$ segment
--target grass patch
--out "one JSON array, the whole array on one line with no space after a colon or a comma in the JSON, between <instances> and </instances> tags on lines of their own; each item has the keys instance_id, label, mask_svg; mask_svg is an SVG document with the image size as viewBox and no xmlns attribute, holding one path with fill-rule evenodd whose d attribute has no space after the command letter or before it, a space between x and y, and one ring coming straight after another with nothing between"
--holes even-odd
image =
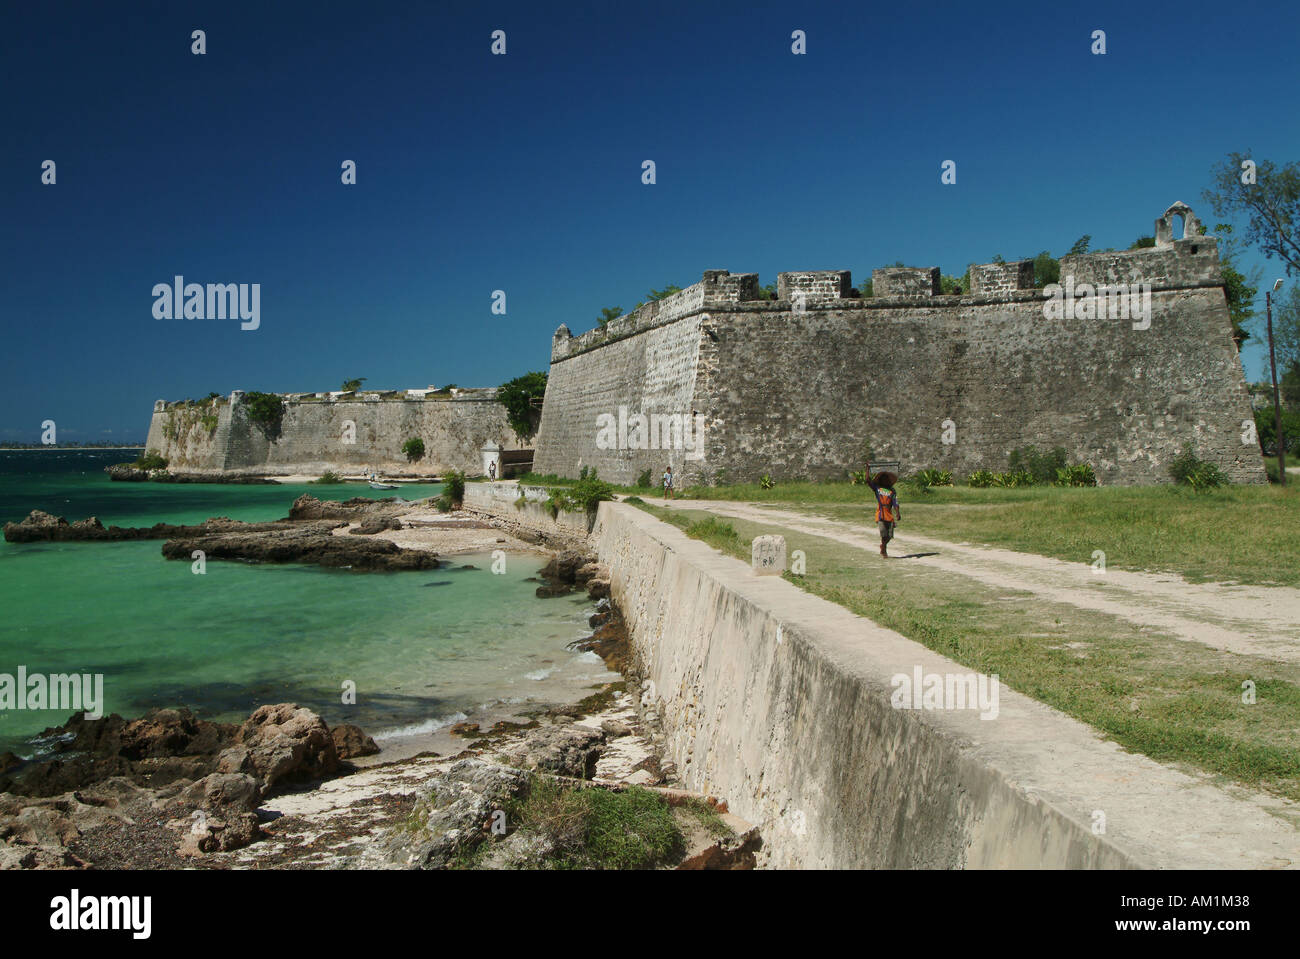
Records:
<instances>
[{"instance_id":1,"label":"grass patch","mask_svg":"<svg viewBox=\"0 0 1300 959\"><path fill-rule=\"evenodd\" d=\"M1300 587L1300 484L1288 486L1230 486L1198 492L1186 486L1069 488L1036 486L1014 488L928 487L923 491L903 489L900 498L904 520L902 532L994 546L1090 564L1094 550L1104 550L1108 568L1176 572L1192 580ZM765 491L756 484L692 488L684 494L687 498L743 501L787 505L829 518L869 526L874 503L868 487L845 484L789 483Z\"/></svg>"},{"instance_id":2,"label":"grass patch","mask_svg":"<svg viewBox=\"0 0 1300 959\"><path fill-rule=\"evenodd\" d=\"M722 521L710 515L706 515L703 519L696 520L685 527L687 535L702 540L722 552L746 558L744 545L740 541L739 535L731 522Z\"/></svg>"},{"instance_id":3,"label":"grass patch","mask_svg":"<svg viewBox=\"0 0 1300 959\"><path fill-rule=\"evenodd\" d=\"M684 839L667 801L650 790L634 787L619 792L598 788L570 788L544 776L533 776L527 794L507 810L507 819L522 829L536 830L548 836L556 850L548 866L561 869L645 869L675 863L684 851Z\"/></svg>"},{"instance_id":4,"label":"grass patch","mask_svg":"<svg viewBox=\"0 0 1300 959\"><path fill-rule=\"evenodd\" d=\"M697 798L691 798L682 803L682 808L700 823L711 837L720 837L728 835L731 831L715 808L705 801Z\"/></svg>"},{"instance_id":5,"label":"grass patch","mask_svg":"<svg viewBox=\"0 0 1300 959\"><path fill-rule=\"evenodd\" d=\"M1197 492L1188 487L1146 487L983 489L933 489L921 499L903 499L903 531L953 541L983 544L1090 564L1094 550L1104 550L1108 569L1174 571L1194 582L1210 581L1300 587L1300 487L1227 487ZM822 504L808 512L857 525L871 525L866 502L854 507Z\"/></svg>"},{"instance_id":6,"label":"grass patch","mask_svg":"<svg viewBox=\"0 0 1300 959\"><path fill-rule=\"evenodd\" d=\"M971 669L998 675L1003 684L1097 728L1124 747L1165 763L1180 763L1300 801L1300 667L1259 657L1224 652L1136 626L1118 617L1034 598L1031 593L998 589L927 567L883 562L866 550L770 524L728 519L735 536L697 536L727 554L748 563L752 537L765 534L785 535L788 548L806 552L807 574L787 580L911 639ZM641 507L692 535L710 529L707 512ZM1243 680L1256 683L1257 703L1248 706L1241 701ZM1095 494L1095 490L1033 490L1037 494Z\"/></svg>"}]
</instances>

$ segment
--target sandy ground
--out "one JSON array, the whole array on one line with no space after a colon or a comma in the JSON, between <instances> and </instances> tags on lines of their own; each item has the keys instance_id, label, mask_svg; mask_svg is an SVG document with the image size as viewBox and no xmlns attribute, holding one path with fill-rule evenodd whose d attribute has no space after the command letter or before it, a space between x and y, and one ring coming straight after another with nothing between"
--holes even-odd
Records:
<instances>
[{"instance_id":1,"label":"sandy ground","mask_svg":"<svg viewBox=\"0 0 1300 959\"><path fill-rule=\"evenodd\" d=\"M506 531L492 526L478 518L457 513L440 514L429 510L418 510L399 517L406 528L372 534L374 538L390 540L403 548L433 551L441 556L469 553L482 553L500 549L507 552L524 552L547 555L551 550L517 539ZM347 535L360 524L353 523L334 531L334 535Z\"/></svg>"},{"instance_id":2,"label":"sandy ground","mask_svg":"<svg viewBox=\"0 0 1300 959\"><path fill-rule=\"evenodd\" d=\"M1074 563L1021 552L940 540L911 534L902 525L890 546L891 556L963 576L996 588L1025 590L1042 599L1118 616L1135 624L1167 630L1175 638L1241 654L1259 655L1285 662L1300 663L1300 590L1288 587L1271 587L1189 582L1177 574L1134 572L1113 569L1098 574L1089 563ZM786 508L707 500L674 500L669 508L706 510L719 515L779 525L804 533L823 537L878 554L879 536L874 527L850 525Z\"/></svg>"}]
</instances>

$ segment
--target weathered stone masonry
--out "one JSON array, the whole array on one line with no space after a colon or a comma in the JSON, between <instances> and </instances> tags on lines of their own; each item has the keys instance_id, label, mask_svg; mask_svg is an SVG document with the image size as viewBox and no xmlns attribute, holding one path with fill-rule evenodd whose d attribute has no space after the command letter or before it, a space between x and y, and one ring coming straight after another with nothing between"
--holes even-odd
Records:
<instances>
[{"instance_id":1,"label":"weathered stone masonry","mask_svg":"<svg viewBox=\"0 0 1300 959\"><path fill-rule=\"evenodd\" d=\"M939 295L937 269L889 268L873 272L874 297L857 297L848 271L782 273L778 279L778 300L760 299L758 275L708 270L698 284L578 337L561 325L553 339L550 377L537 439L536 472L575 476L582 466L595 466L603 478L628 484L647 468L656 479L668 463L684 482L753 481L766 473L778 480L837 477L860 467L868 441L878 459L901 459L906 471L933 466L964 475L978 468L1005 469L1012 448L1065 446L1073 461L1091 462L1102 484L1169 482L1168 464L1186 441L1238 483L1265 481L1257 444L1241 440L1252 410L1231 329L1215 239L1194 234L1195 217L1179 203L1157 221L1155 248L1063 257L1061 282L1151 284L1150 327L1136 330L1129 319L1044 318L1045 291L1034 288L1030 262L972 265L972 290L964 295ZM598 416L617 417L622 406L631 414L702 415L706 428L702 460L681 449L598 448ZM1175 241L1168 223L1177 214L1194 229ZM955 442L943 443L945 420L955 426Z\"/></svg>"},{"instance_id":2,"label":"weathered stone masonry","mask_svg":"<svg viewBox=\"0 0 1300 959\"><path fill-rule=\"evenodd\" d=\"M288 398L278 435L272 439L249 420L242 392L237 391L211 409L217 420L211 429L201 418L208 409L156 402L146 445L166 457L172 471L262 474L320 473L329 470L355 472L367 470L438 475L455 468L476 476L482 473L481 447L490 440L511 449L523 446L508 425L505 410L493 389L459 391L455 396L409 399L361 395L314 401ZM411 437L421 437L427 450L423 459L410 464L400 448ZM344 442L345 435L353 436L355 442Z\"/></svg>"}]
</instances>

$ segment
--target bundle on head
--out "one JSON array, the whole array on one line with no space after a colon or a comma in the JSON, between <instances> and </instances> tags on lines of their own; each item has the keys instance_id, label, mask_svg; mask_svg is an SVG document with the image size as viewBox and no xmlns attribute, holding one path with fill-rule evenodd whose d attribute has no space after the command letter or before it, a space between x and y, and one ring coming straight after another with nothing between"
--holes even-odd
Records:
<instances>
[{"instance_id":1,"label":"bundle on head","mask_svg":"<svg viewBox=\"0 0 1300 959\"><path fill-rule=\"evenodd\" d=\"M876 474L873 481L875 485L884 487L893 488L897 482L897 475L889 471L881 471Z\"/></svg>"}]
</instances>

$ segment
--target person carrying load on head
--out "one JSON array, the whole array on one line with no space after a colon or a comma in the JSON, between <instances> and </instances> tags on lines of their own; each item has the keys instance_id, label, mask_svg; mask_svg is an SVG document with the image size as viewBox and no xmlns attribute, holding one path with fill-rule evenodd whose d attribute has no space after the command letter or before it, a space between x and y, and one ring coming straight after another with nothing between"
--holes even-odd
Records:
<instances>
[{"instance_id":1,"label":"person carrying load on head","mask_svg":"<svg viewBox=\"0 0 1300 959\"><path fill-rule=\"evenodd\" d=\"M888 558L887 545L894 535L895 526L901 518L901 511L894 486L897 480L894 474L883 471L872 478L870 462L866 466L867 483L872 489L876 499L876 508L875 517L881 538L880 553L882 557Z\"/></svg>"}]
</instances>

